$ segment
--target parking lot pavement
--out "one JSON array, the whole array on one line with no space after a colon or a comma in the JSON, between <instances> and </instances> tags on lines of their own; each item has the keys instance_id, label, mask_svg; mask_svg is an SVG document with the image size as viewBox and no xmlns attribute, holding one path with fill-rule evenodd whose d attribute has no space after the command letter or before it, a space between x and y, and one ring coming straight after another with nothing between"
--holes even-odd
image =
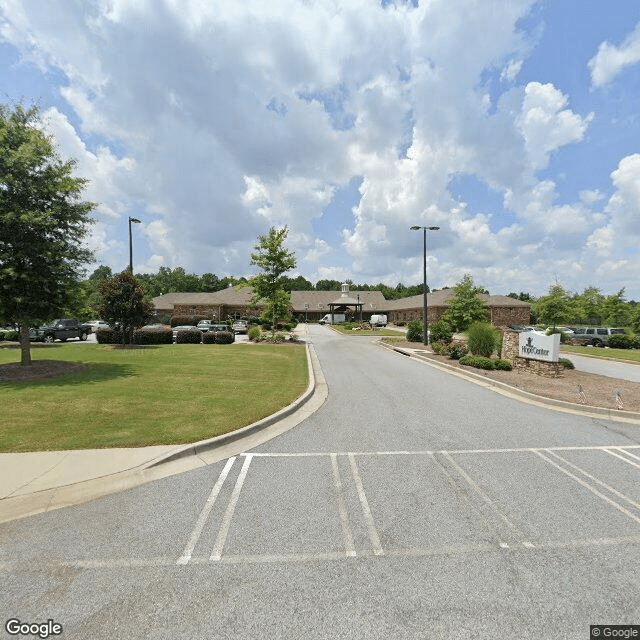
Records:
<instances>
[{"instance_id":1,"label":"parking lot pavement","mask_svg":"<svg viewBox=\"0 0 640 640\"><path fill-rule=\"evenodd\" d=\"M640 446L613 446L431 451L401 451L310 453L244 453L217 463L201 473L207 482L199 482L193 496L182 493L180 501L154 515L154 505L138 501L136 509L157 534L153 539L119 547L107 532L103 541L99 530L93 531L91 544L79 551L76 544L65 560L64 542L44 539L37 546L52 546L60 562L80 567L157 566L264 563L329 562L360 558L433 556L550 550L556 551L623 546L640 542ZM131 519L119 525L121 540L131 540L140 523ZM17 548L8 553L15 558L23 555ZM21 536L13 536L13 544L20 545Z\"/></svg>"}]
</instances>

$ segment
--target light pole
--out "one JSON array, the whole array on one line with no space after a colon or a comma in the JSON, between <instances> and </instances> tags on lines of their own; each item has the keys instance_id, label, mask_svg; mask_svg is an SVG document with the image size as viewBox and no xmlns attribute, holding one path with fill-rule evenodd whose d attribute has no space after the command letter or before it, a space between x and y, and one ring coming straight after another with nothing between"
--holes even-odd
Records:
<instances>
[{"instance_id":1,"label":"light pole","mask_svg":"<svg viewBox=\"0 0 640 640\"><path fill-rule=\"evenodd\" d=\"M410 230L418 230L423 229L423 343L426 347L429 343L428 328L428 316L427 293L426 249L426 234L427 230L438 230L441 228L437 226L411 226Z\"/></svg>"},{"instance_id":2,"label":"light pole","mask_svg":"<svg viewBox=\"0 0 640 640\"><path fill-rule=\"evenodd\" d=\"M133 217L129 217L129 242L130 256L129 271L133 276L133 264L132 243L132 232L131 223L141 223L141 221Z\"/></svg>"}]
</instances>

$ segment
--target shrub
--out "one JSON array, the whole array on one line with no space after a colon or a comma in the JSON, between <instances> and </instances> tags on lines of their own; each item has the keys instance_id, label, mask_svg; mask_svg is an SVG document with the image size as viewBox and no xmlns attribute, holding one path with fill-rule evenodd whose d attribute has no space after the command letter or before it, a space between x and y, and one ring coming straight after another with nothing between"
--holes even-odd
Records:
<instances>
[{"instance_id":1,"label":"shrub","mask_svg":"<svg viewBox=\"0 0 640 640\"><path fill-rule=\"evenodd\" d=\"M630 336L623 334L615 334L610 336L608 342L608 346L612 348L626 349L630 349L634 348L634 339Z\"/></svg>"},{"instance_id":2,"label":"shrub","mask_svg":"<svg viewBox=\"0 0 640 640\"><path fill-rule=\"evenodd\" d=\"M483 356L487 358L491 356L495 349L499 338L496 330L491 324L476 322L471 325L468 330L468 339L467 341L468 347L472 354Z\"/></svg>"},{"instance_id":3,"label":"shrub","mask_svg":"<svg viewBox=\"0 0 640 640\"><path fill-rule=\"evenodd\" d=\"M0 341L4 341L5 339L5 333L2 331L0 331Z\"/></svg>"},{"instance_id":4,"label":"shrub","mask_svg":"<svg viewBox=\"0 0 640 640\"><path fill-rule=\"evenodd\" d=\"M470 366L481 369L490 370L494 369L494 362L491 358L478 355L464 355L460 360L460 364Z\"/></svg>"},{"instance_id":5,"label":"shrub","mask_svg":"<svg viewBox=\"0 0 640 640\"><path fill-rule=\"evenodd\" d=\"M430 339L439 342L447 344L451 343L453 338L453 330L449 324L449 323L442 319L430 326Z\"/></svg>"},{"instance_id":6,"label":"shrub","mask_svg":"<svg viewBox=\"0 0 640 640\"><path fill-rule=\"evenodd\" d=\"M168 327L161 327L150 329L145 329L143 328L135 330L133 336L133 343L141 345L160 344L172 344L172 332L171 328L167 326Z\"/></svg>"},{"instance_id":7,"label":"shrub","mask_svg":"<svg viewBox=\"0 0 640 640\"><path fill-rule=\"evenodd\" d=\"M215 338L215 344L229 344L234 343L235 339L235 333L228 331L218 331L214 332Z\"/></svg>"},{"instance_id":8,"label":"shrub","mask_svg":"<svg viewBox=\"0 0 640 640\"><path fill-rule=\"evenodd\" d=\"M557 333L560 334L560 341L563 345L564 344L568 343L570 340L569 336L564 332L561 330L557 328L551 328L546 331L546 335L549 336Z\"/></svg>"},{"instance_id":9,"label":"shrub","mask_svg":"<svg viewBox=\"0 0 640 640\"><path fill-rule=\"evenodd\" d=\"M202 338L202 342L205 344L212 344L216 342L215 337L216 332L210 331L208 331L203 333Z\"/></svg>"},{"instance_id":10,"label":"shrub","mask_svg":"<svg viewBox=\"0 0 640 640\"><path fill-rule=\"evenodd\" d=\"M176 344L198 344L202 342L202 332L198 329L191 329L193 330L185 329L179 330L176 335Z\"/></svg>"},{"instance_id":11,"label":"shrub","mask_svg":"<svg viewBox=\"0 0 640 640\"><path fill-rule=\"evenodd\" d=\"M402 327L406 326L406 323L404 321L399 321L395 323L397 327L398 326Z\"/></svg>"},{"instance_id":12,"label":"shrub","mask_svg":"<svg viewBox=\"0 0 640 640\"><path fill-rule=\"evenodd\" d=\"M457 344L449 348L449 359L459 360L468 354L468 347L464 344Z\"/></svg>"},{"instance_id":13,"label":"shrub","mask_svg":"<svg viewBox=\"0 0 640 640\"><path fill-rule=\"evenodd\" d=\"M636 349L640 349L640 335L633 337L633 348Z\"/></svg>"},{"instance_id":14,"label":"shrub","mask_svg":"<svg viewBox=\"0 0 640 640\"><path fill-rule=\"evenodd\" d=\"M565 358L560 358L558 362L566 369L575 369L573 362Z\"/></svg>"},{"instance_id":15,"label":"shrub","mask_svg":"<svg viewBox=\"0 0 640 640\"><path fill-rule=\"evenodd\" d=\"M499 359L494 361L494 368L497 370L511 371L512 369L512 364L509 360Z\"/></svg>"},{"instance_id":16,"label":"shrub","mask_svg":"<svg viewBox=\"0 0 640 640\"><path fill-rule=\"evenodd\" d=\"M121 331L110 328L105 328L101 329L98 329L95 333L98 344L121 344L123 341L123 336Z\"/></svg>"},{"instance_id":17,"label":"shrub","mask_svg":"<svg viewBox=\"0 0 640 640\"><path fill-rule=\"evenodd\" d=\"M248 337L250 341L258 342L260 340L261 334L261 330L259 326L253 326L249 328L248 333Z\"/></svg>"},{"instance_id":18,"label":"shrub","mask_svg":"<svg viewBox=\"0 0 640 640\"><path fill-rule=\"evenodd\" d=\"M4 333L4 340L9 341L19 341L20 339L20 333L17 331L8 331Z\"/></svg>"},{"instance_id":19,"label":"shrub","mask_svg":"<svg viewBox=\"0 0 640 640\"><path fill-rule=\"evenodd\" d=\"M431 342L430 345L433 352L439 355L449 355L449 350L448 346L443 344L440 342Z\"/></svg>"},{"instance_id":20,"label":"shrub","mask_svg":"<svg viewBox=\"0 0 640 640\"><path fill-rule=\"evenodd\" d=\"M408 325L406 337L407 341L412 342L422 342L423 338L423 323L418 320L412 320Z\"/></svg>"}]
</instances>

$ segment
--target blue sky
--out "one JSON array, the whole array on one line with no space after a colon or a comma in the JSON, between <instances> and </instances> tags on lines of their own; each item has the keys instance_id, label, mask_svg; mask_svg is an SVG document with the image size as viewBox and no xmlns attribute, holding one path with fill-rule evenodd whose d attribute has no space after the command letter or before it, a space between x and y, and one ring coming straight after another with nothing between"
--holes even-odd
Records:
<instances>
[{"instance_id":1,"label":"blue sky","mask_svg":"<svg viewBox=\"0 0 640 640\"><path fill-rule=\"evenodd\" d=\"M66 0L4 0L0 8L0 91L5 102L39 103L45 129L55 137L61 155L78 159L78 174L91 180L85 197L99 203L90 242L98 263L120 270L128 264L128 215L143 221L134 227L134 269L152 273L162 265L203 273L250 275L249 255L258 235L275 226L289 225L288 246L297 253L297 272L314 282L324 278L391 284L422 281L422 236L408 229L415 224L441 227L428 235L428 279L433 288L453 285L467 273L494 294L525 291L542 296L556 280L576 293L593 284L609 295L624 287L628 299L640 300L640 4L635 0L424 0L245 0L94 0L80 3Z\"/></svg>"}]
</instances>

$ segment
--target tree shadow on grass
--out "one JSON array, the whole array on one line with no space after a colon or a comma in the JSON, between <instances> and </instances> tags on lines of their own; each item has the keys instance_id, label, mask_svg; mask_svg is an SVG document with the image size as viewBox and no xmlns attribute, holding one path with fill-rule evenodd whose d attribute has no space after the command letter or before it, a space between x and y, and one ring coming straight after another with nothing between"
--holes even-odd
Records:
<instances>
[{"instance_id":1,"label":"tree shadow on grass","mask_svg":"<svg viewBox=\"0 0 640 640\"><path fill-rule=\"evenodd\" d=\"M34 361L31 368L22 368L19 363L0 366L0 390L14 389L71 386L79 386L98 383L120 378L133 377L137 375L133 366L127 364L113 363L77 363L65 361L42 360Z\"/></svg>"}]
</instances>

